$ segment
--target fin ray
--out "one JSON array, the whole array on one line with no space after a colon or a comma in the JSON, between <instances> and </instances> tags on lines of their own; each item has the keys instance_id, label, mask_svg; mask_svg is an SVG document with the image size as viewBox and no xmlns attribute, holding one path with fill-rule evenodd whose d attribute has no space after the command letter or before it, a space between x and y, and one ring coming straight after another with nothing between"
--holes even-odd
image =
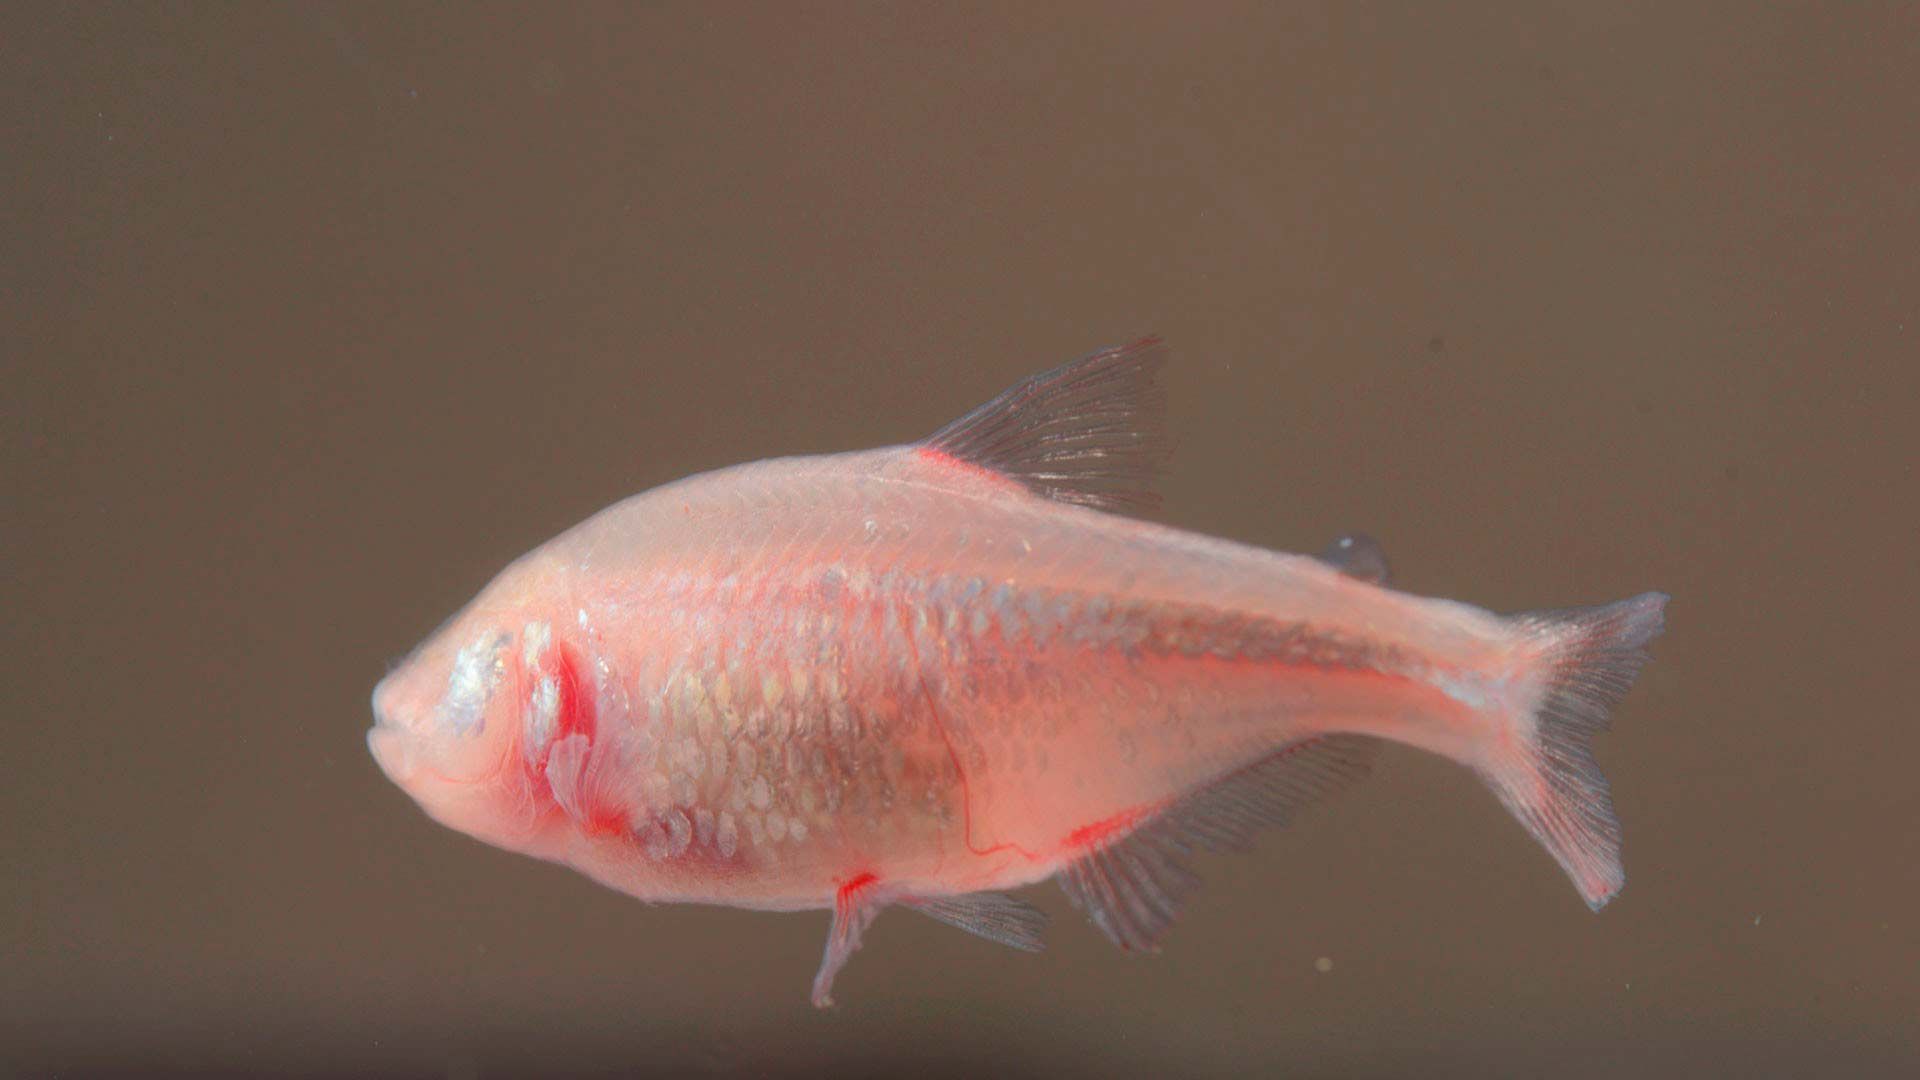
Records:
<instances>
[{"instance_id":1,"label":"fin ray","mask_svg":"<svg viewBox=\"0 0 1920 1080\"><path fill-rule=\"evenodd\" d=\"M1044 950L1044 932L1049 919L1043 911L1022 900L999 892L979 892L952 896L918 898L907 901L908 906L934 920L1003 945L1029 952Z\"/></svg>"},{"instance_id":2,"label":"fin ray","mask_svg":"<svg viewBox=\"0 0 1920 1080\"><path fill-rule=\"evenodd\" d=\"M838 891L827 941L820 966L813 981L810 998L814 1008L827 1008L833 1004L832 985L836 977L860 946L864 935L885 903L871 875L865 875L843 886Z\"/></svg>"},{"instance_id":3,"label":"fin ray","mask_svg":"<svg viewBox=\"0 0 1920 1080\"><path fill-rule=\"evenodd\" d=\"M1156 378L1167 356L1160 339L1149 337L1128 345L1111 347L1024 380L922 441L921 449L940 453L1007 476L1043 497L1105 510L1140 509L1156 506L1159 498L1150 490L1153 475L1168 454L1164 426L1165 398Z\"/></svg>"},{"instance_id":4,"label":"fin ray","mask_svg":"<svg viewBox=\"0 0 1920 1080\"><path fill-rule=\"evenodd\" d=\"M1666 594L1653 592L1597 607L1527 613L1514 618L1523 631L1536 640L1547 674L1538 706L1518 723L1520 737L1478 770L1510 812L1551 853L1595 912L1605 905L1625 884L1620 855L1622 839L1608 784L1592 753L1592 739L1610 726L1610 711L1627 692L1649 656L1644 646L1663 630Z\"/></svg>"},{"instance_id":5,"label":"fin ray","mask_svg":"<svg viewBox=\"0 0 1920 1080\"><path fill-rule=\"evenodd\" d=\"M1350 734L1312 738L1290 745L1172 805L1123 837L1101 844L1063 869L1059 881L1063 890L1116 945L1129 952L1152 952L1176 919L1186 899L1201 883L1186 861L1195 849L1215 852L1242 850L1261 827L1287 825L1301 809L1364 777L1378 748L1375 740Z\"/></svg>"}]
</instances>

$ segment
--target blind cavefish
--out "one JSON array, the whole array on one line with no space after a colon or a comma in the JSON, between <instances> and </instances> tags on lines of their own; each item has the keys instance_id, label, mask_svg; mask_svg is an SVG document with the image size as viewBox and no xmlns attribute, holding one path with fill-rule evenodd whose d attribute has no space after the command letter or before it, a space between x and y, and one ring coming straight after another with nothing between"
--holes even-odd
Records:
<instances>
[{"instance_id":1,"label":"blind cavefish","mask_svg":"<svg viewBox=\"0 0 1920 1080\"><path fill-rule=\"evenodd\" d=\"M1356 535L1315 556L1287 555L1116 514L1152 504L1151 475L1165 455L1157 339L1102 351L1024 381L917 444L763 461L693 476L618 502L515 562L375 687L369 747L382 770L439 822L500 847L554 861L640 899L833 913L811 1000L820 1006L877 912L898 905L1015 948L1040 949L1044 915L1007 891L1051 878L1123 950L1153 951L1196 886L1193 853L1232 849L1363 774L1382 739L1433 751L1473 769L1598 910L1623 886L1620 828L1590 745L1645 661L1668 597L1654 591L1608 605L1511 615L1388 589L1380 547Z\"/></svg>"}]
</instances>

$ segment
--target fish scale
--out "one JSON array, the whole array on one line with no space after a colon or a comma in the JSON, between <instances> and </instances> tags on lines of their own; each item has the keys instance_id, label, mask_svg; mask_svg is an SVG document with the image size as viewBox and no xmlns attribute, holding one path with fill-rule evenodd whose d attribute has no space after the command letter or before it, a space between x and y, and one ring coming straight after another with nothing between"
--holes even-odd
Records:
<instances>
[{"instance_id":1,"label":"fish scale","mask_svg":"<svg viewBox=\"0 0 1920 1080\"><path fill-rule=\"evenodd\" d=\"M1156 380L1164 352L1152 341L1104 351L1025 381L919 444L740 465L665 485L612 506L518 560L376 688L369 745L384 770L439 821L503 847L563 863L638 898L774 909L827 908L834 917L812 998L821 1005L877 912L900 905L1020 949L1038 948L1044 917L1005 891L1051 878L1123 949L1154 950L1196 884L1193 852L1230 849L1361 776L1381 739L1441 754L1474 769L1598 908L1620 889L1619 825L1590 747L1660 631L1666 597L1654 592L1610 605L1510 617L1386 587L1386 558L1368 537L1345 536L1319 558L1278 553L1114 514L1150 504L1145 480L1164 455Z\"/></svg>"}]
</instances>

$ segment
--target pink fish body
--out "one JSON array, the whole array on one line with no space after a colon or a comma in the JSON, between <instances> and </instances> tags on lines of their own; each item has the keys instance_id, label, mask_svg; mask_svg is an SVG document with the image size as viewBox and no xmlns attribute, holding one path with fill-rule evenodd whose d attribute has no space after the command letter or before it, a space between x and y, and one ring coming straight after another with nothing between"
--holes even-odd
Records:
<instances>
[{"instance_id":1,"label":"pink fish body","mask_svg":"<svg viewBox=\"0 0 1920 1080\"><path fill-rule=\"evenodd\" d=\"M1018 948L1039 948L1043 916L1006 891L1054 877L1102 930L1126 949L1152 950L1196 882L1185 861L1191 850L1229 848L1363 771L1378 739L1414 745L1471 766L1554 856L1596 910L1620 888L1619 829L1588 743L1638 671L1667 599L1656 592L1601 607L1512 616L1384 588L1384 562L1364 539L1315 558L1278 553L1107 513L1146 500L1145 479L1160 456L1157 342L1103 351L1023 383L924 442L863 452L762 461L695 476L622 501L517 561L375 689L370 748L383 769L441 823L508 849L563 863L635 897L779 910L831 908L834 922L812 996L819 1005L876 912L896 903Z\"/></svg>"}]
</instances>

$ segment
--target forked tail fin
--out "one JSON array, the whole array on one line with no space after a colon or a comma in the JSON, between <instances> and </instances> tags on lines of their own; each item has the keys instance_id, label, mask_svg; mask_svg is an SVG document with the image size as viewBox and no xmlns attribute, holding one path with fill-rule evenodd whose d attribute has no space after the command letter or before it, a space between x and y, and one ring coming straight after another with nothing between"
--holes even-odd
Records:
<instances>
[{"instance_id":1,"label":"forked tail fin","mask_svg":"<svg viewBox=\"0 0 1920 1080\"><path fill-rule=\"evenodd\" d=\"M1609 726L1609 712L1627 692L1648 656L1644 646L1662 630L1667 594L1650 592L1621 601L1593 607L1528 613L1514 617L1517 627L1535 642L1541 674L1540 694L1529 715L1516 717L1513 736L1480 765L1480 772L1502 801L1536 839L1550 851L1596 912L1625 884L1620 857L1621 834L1606 781L1592 755L1592 738Z\"/></svg>"}]
</instances>

